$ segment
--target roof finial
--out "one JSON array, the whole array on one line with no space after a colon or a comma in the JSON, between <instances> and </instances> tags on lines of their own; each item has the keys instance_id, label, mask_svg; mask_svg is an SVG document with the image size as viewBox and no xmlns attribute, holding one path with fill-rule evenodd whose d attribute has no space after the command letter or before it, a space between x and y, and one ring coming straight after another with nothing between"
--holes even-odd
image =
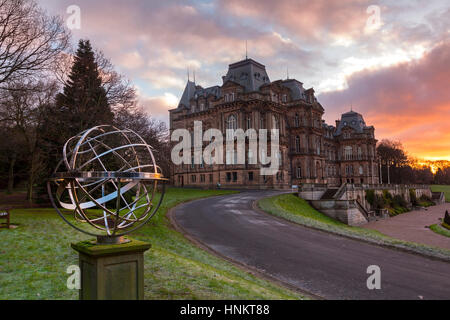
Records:
<instances>
[{"instance_id":1,"label":"roof finial","mask_svg":"<svg viewBox=\"0 0 450 320\"><path fill-rule=\"evenodd\" d=\"M287 75L287 79L289 79L289 70L288 65L286 69Z\"/></svg>"},{"instance_id":2,"label":"roof finial","mask_svg":"<svg viewBox=\"0 0 450 320\"><path fill-rule=\"evenodd\" d=\"M195 68L193 71L193 82L195 83L196 82L195 75Z\"/></svg>"},{"instance_id":3,"label":"roof finial","mask_svg":"<svg viewBox=\"0 0 450 320\"><path fill-rule=\"evenodd\" d=\"M190 80L190 76L189 67L187 67L187 73L188 83Z\"/></svg>"},{"instance_id":4,"label":"roof finial","mask_svg":"<svg viewBox=\"0 0 450 320\"><path fill-rule=\"evenodd\" d=\"M247 39L245 42L246 48L245 46L246 50L246 56L245 56L247 61L248 57L248 48Z\"/></svg>"},{"instance_id":5,"label":"roof finial","mask_svg":"<svg viewBox=\"0 0 450 320\"><path fill-rule=\"evenodd\" d=\"M353 108L352 103L351 101L351 112L353 112Z\"/></svg>"}]
</instances>

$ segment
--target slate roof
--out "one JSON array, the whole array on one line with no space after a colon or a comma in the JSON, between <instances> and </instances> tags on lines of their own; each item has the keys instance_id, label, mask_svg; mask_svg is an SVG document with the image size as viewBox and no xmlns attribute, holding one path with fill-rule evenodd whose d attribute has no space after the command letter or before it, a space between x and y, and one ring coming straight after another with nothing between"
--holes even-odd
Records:
<instances>
[{"instance_id":1,"label":"slate roof","mask_svg":"<svg viewBox=\"0 0 450 320\"><path fill-rule=\"evenodd\" d=\"M262 85L270 83L270 80L265 68L265 66L259 63L252 59L246 59L229 65L228 73L223 77L223 83L226 83L228 81L232 81L241 85L244 87L246 92L258 91Z\"/></svg>"},{"instance_id":2,"label":"slate roof","mask_svg":"<svg viewBox=\"0 0 450 320\"><path fill-rule=\"evenodd\" d=\"M294 79L288 79L281 82L282 85L290 89L292 94L292 98L293 100L297 100L304 99L304 96L303 96L305 89L304 91L303 85L304 84L299 81Z\"/></svg>"},{"instance_id":3,"label":"slate roof","mask_svg":"<svg viewBox=\"0 0 450 320\"><path fill-rule=\"evenodd\" d=\"M335 133L335 137L341 134L343 128L347 126L351 127L352 128L358 133L363 133L363 130L370 127L367 127L363 118L362 115L356 112L352 111L351 111L341 115L341 120L339 124Z\"/></svg>"}]
</instances>

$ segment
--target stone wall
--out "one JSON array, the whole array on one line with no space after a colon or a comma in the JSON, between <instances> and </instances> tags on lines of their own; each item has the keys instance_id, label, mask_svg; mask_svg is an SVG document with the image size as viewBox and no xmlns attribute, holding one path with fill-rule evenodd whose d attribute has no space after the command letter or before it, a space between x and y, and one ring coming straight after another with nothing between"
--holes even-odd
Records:
<instances>
[{"instance_id":1,"label":"stone wall","mask_svg":"<svg viewBox=\"0 0 450 320\"><path fill-rule=\"evenodd\" d=\"M360 211L357 207L354 201L340 200L312 200L311 203L313 207L323 213L332 218L351 226L357 226L362 225L368 222L366 218Z\"/></svg>"},{"instance_id":2,"label":"stone wall","mask_svg":"<svg viewBox=\"0 0 450 320\"><path fill-rule=\"evenodd\" d=\"M355 226L367 223L369 220L390 217L386 214L372 212L369 204L366 199L366 190L373 190L376 195L382 196L385 190L389 191L393 196L400 195L409 203L411 202L410 195L410 190L414 190L418 200L424 194L432 199L432 193L429 185L366 185L344 184L338 189L334 189L335 193L332 199L321 199L323 195L327 192L327 185L320 185L308 184L300 187L298 194L303 199L310 201L312 206L326 215L349 225ZM327 197L328 193L324 196Z\"/></svg>"}]
</instances>

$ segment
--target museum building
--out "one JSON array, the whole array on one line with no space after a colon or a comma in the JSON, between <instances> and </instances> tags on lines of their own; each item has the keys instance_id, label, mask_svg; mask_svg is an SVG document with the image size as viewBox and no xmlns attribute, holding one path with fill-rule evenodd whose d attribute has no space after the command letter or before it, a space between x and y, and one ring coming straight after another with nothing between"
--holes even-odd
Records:
<instances>
[{"instance_id":1,"label":"museum building","mask_svg":"<svg viewBox=\"0 0 450 320\"><path fill-rule=\"evenodd\" d=\"M261 163L249 161L252 157L264 155L254 155L249 149L249 143L246 139L245 164L234 164L224 158L224 164L191 163L172 166L171 179L174 186L216 187L218 183L223 187L265 188L287 189L294 185L317 184L333 187L346 183L359 184L379 184L379 170L376 152L376 142L373 126L367 126L361 114L351 111L344 113L334 126L327 124L322 120L324 109L317 99L313 88L304 89L302 82L292 79L271 81L263 64L249 58L229 65L227 74L222 77L222 85L205 88L188 79L187 83L177 108L170 110L170 134L176 129L188 129L192 134L194 127L194 121L202 121L203 132L210 128L220 129L225 137L226 129L256 129L279 129L279 152L277 156L280 163L278 172L273 175L260 175ZM228 156L224 150L224 157ZM270 155L270 149L266 152Z\"/></svg>"}]
</instances>

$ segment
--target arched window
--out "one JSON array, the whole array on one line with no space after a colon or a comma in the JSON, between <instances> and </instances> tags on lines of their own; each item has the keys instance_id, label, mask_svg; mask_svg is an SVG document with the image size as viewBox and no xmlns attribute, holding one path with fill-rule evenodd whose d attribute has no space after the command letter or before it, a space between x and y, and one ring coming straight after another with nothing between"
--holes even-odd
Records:
<instances>
[{"instance_id":1,"label":"arched window","mask_svg":"<svg viewBox=\"0 0 450 320\"><path fill-rule=\"evenodd\" d=\"M300 137L298 136L296 136L295 141L295 150L296 152L300 152Z\"/></svg>"},{"instance_id":2,"label":"arched window","mask_svg":"<svg viewBox=\"0 0 450 320\"><path fill-rule=\"evenodd\" d=\"M237 128L237 121L235 116L234 115L230 115L228 118L227 123L227 129L236 130Z\"/></svg>"},{"instance_id":3,"label":"arched window","mask_svg":"<svg viewBox=\"0 0 450 320\"><path fill-rule=\"evenodd\" d=\"M344 159L347 160L351 160L352 158L352 148L351 146L348 146L344 147Z\"/></svg>"}]
</instances>

